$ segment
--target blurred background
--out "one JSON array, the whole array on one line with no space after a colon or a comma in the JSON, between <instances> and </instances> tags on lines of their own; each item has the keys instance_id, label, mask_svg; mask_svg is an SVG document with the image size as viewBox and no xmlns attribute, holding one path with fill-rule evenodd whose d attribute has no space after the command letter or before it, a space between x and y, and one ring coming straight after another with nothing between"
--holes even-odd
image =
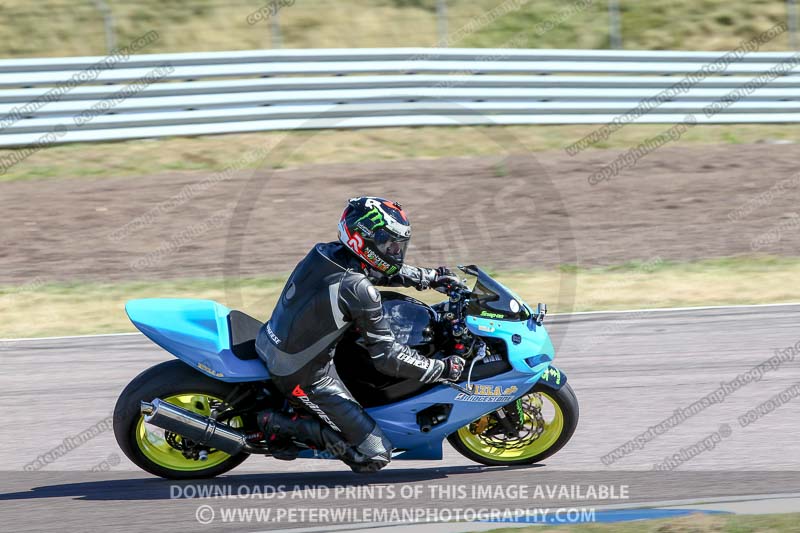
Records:
<instances>
[{"instance_id":1,"label":"blurred background","mask_svg":"<svg viewBox=\"0 0 800 533\"><path fill-rule=\"evenodd\" d=\"M531 301L548 301L553 312L797 301L799 216L796 211L799 128L794 114L800 83L791 69L765 81L769 86L747 95L750 116L675 130L690 112L703 119L702 109L752 80L797 49L797 2L781 0L674 0L655 3L629 0L372 0L167 1L87 0L1 1L0 141L16 131L45 131L61 121L79 134L115 120L148 118L150 112L184 116L245 111L254 115L315 95L308 105L336 107L373 90L368 83L388 83L379 61L367 72L305 72L272 73L271 50L339 48L402 47L498 49L480 62L481 68L506 65L504 50L579 49L568 62L546 60L527 70L488 73L445 64L428 76L391 66L384 106L453 102L480 118L486 87L506 87L497 102L521 109L572 106L612 105L614 110L589 122L575 110L557 120L505 124L363 128L281 129L210 135L162 135L157 124L148 138L99 142L37 143L0 148L0 206L5 218L0 233L0 338L132 331L122 308L128 299L148 296L213 298L266 320L286 275L314 242L332 240L346 198L362 194L389 196L406 205L416 228L409 259L421 265L477 263L495 272ZM731 51L756 42L722 71L621 129L571 149L648 96L715 61L714 55L635 61L639 51ZM226 59L192 70L184 66L152 86L138 80L147 70L133 64L136 54L263 50L246 73L225 75ZM119 79L90 78L46 104L36 100L74 69L59 57L115 55L118 48L133 50L104 74L119 74ZM602 57L589 71L583 67L599 49L621 54L623 70L602 70L614 62ZM339 98L332 89L340 81L364 82ZM591 180L624 160L626 164L599 185ZM242 89L205 95L227 83ZM321 87L272 88L309 81ZM91 125L73 124L90 110ZM142 102L130 115L117 114Z\"/></svg>"},{"instance_id":2,"label":"blurred background","mask_svg":"<svg viewBox=\"0 0 800 533\"><path fill-rule=\"evenodd\" d=\"M738 42L782 21L790 29L765 50L798 49L797 0L670 0L656 3L639 0L577 0L569 3L546 0L346 0L339 1L303 0L248 1L242 0L45 0L38 2L5 0L0 6L4 23L0 29L0 56L9 57L99 55L152 29L165 36L149 52L180 52L268 48L379 47L471 47L628 49L661 50L722 50L735 48Z\"/></svg>"}]
</instances>

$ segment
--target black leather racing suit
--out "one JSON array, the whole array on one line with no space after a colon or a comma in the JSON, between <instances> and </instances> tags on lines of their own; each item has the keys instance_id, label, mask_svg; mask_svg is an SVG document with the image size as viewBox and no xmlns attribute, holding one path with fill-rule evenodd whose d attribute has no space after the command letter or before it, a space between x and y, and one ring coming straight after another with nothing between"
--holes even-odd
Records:
<instances>
[{"instance_id":1,"label":"black leather racing suit","mask_svg":"<svg viewBox=\"0 0 800 533\"><path fill-rule=\"evenodd\" d=\"M289 278L270 319L261 329L256 341L257 352L265 362L276 386L286 395L300 402L333 430L339 432L359 454L380 467L389 462L392 445L374 421L357 402L339 379L332 362L335 346L349 327L356 326L362 336L376 369L385 374L428 382L438 380L446 368L442 361L426 358L407 346L397 343L382 310L380 294L373 284L425 288L435 279L435 271L404 265L398 275L371 280L365 273L365 266L340 242L317 244L297 266Z\"/></svg>"}]
</instances>

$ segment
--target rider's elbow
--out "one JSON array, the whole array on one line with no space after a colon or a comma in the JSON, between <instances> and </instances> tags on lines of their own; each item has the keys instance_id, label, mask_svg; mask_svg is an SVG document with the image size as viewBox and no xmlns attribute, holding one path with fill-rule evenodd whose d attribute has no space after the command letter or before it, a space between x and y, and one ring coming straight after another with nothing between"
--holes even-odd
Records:
<instances>
[{"instance_id":1,"label":"rider's elbow","mask_svg":"<svg viewBox=\"0 0 800 533\"><path fill-rule=\"evenodd\" d=\"M372 359L375 369L382 374L397 378L398 370L397 365L393 359L386 352L380 352L377 354L372 354Z\"/></svg>"}]
</instances>

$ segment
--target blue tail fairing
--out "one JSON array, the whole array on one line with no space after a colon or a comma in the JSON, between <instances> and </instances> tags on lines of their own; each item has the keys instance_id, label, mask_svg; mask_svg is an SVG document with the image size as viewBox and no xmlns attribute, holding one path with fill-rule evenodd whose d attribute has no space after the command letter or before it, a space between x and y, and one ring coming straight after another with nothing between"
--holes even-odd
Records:
<instances>
[{"instance_id":1,"label":"blue tail fairing","mask_svg":"<svg viewBox=\"0 0 800 533\"><path fill-rule=\"evenodd\" d=\"M228 318L231 310L220 304L209 300L187 299L141 299L128 302L126 306L126 312L135 326L154 342L179 359L217 379L228 382L247 382L269 380L269 374L263 362L259 359L241 360L232 352Z\"/></svg>"}]
</instances>

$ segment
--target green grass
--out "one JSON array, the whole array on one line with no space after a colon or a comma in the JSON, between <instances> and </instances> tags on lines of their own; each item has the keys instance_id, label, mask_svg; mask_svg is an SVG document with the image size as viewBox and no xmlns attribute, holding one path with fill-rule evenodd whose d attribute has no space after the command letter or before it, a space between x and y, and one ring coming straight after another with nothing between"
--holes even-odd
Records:
<instances>
[{"instance_id":1,"label":"green grass","mask_svg":"<svg viewBox=\"0 0 800 533\"><path fill-rule=\"evenodd\" d=\"M31 179L127 177L178 171L219 172L256 150L267 149L267 155L241 167L294 168L310 164L353 163L367 161L449 157L471 157L560 150L591 132L596 125L566 125L558 126L461 127L438 127L367 129L363 130L274 132L137 140L112 143L56 145L35 153L0 175L0 182ZM779 141L800 143L800 129L793 125L699 125L687 131L674 145L683 146L750 143ZM640 125L634 124L617 131L606 141L596 144L594 148L626 149L665 131L665 125ZM11 155L12 150L0 150L0 160ZM498 166L496 173L501 176L505 170Z\"/></svg>"},{"instance_id":2,"label":"green grass","mask_svg":"<svg viewBox=\"0 0 800 533\"><path fill-rule=\"evenodd\" d=\"M512 41L514 47L541 48L605 48L609 46L607 1L576 0L561 2L550 0L447 0L449 47L501 47ZM282 47L359 47L434 46L438 43L435 0L298 0L278 12ZM621 1L623 46L630 49L725 50L735 48L739 43L788 18L784 0L672 0L661 2ZM270 2L266 0L139 0L105 0L111 6L119 45L151 30L158 31L162 38L147 51L156 52L271 48L273 40L271 20L248 25L247 16ZM104 21L92 2L72 0L46 0L41 2L6 0L0 10L3 18L14 23L0 25L0 56L41 56L98 55L105 53ZM788 49L788 35L781 35L763 49Z\"/></svg>"},{"instance_id":3,"label":"green grass","mask_svg":"<svg viewBox=\"0 0 800 533\"><path fill-rule=\"evenodd\" d=\"M557 270L496 273L497 279L506 284L532 305L544 301L553 313L576 311L739 304L800 302L800 286L795 282L800 276L800 258L758 257L741 257L682 263L652 261L589 269L566 267ZM159 297L203 298L215 300L233 308L241 309L263 320L267 319L284 284L284 276L234 280L209 279L148 282L43 284L18 287L0 287L0 338L121 332L134 331L124 313L124 302L136 298ZM422 293L409 292L431 303L440 300L441 295L433 291Z\"/></svg>"},{"instance_id":4,"label":"green grass","mask_svg":"<svg viewBox=\"0 0 800 533\"><path fill-rule=\"evenodd\" d=\"M655 520L608 524L589 524L552 527L537 526L522 528L509 528L493 529L490 533L713 533L792 533L798 531L798 523L800 523L800 513L786 514L754 515L714 515L696 514L676 519Z\"/></svg>"}]
</instances>

